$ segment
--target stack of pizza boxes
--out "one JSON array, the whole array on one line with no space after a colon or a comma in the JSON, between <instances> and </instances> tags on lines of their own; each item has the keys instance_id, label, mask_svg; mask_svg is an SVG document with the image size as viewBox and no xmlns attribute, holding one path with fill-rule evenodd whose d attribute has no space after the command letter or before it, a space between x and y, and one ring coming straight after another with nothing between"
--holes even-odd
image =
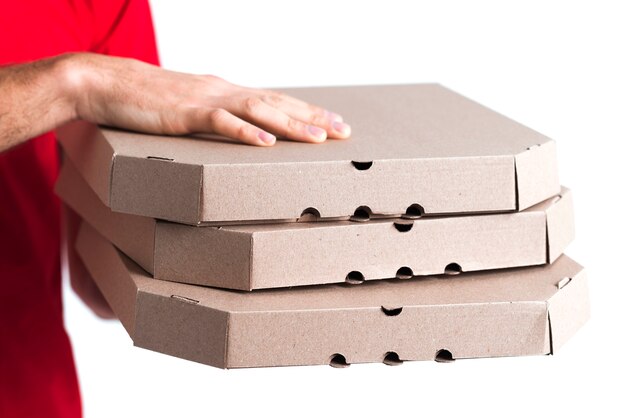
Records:
<instances>
[{"instance_id":1,"label":"stack of pizza boxes","mask_svg":"<svg viewBox=\"0 0 626 418\"><path fill-rule=\"evenodd\" d=\"M212 136L170 137L132 133L77 122L58 131L65 158L56 193L84 219L75 249L137 346L221 368L327 364L339 367L354 363L382 362L395 365L410 360L450 361L465 358L551 354L570 338L589 316L586 274L582 267L562 253L574 236L571 192L559 184L554 141L437 84L287 89L288 94L336 111L352 126L352 138L315 144L279 140L274 147L254 147Z\"/></svg>"}]
</instances>

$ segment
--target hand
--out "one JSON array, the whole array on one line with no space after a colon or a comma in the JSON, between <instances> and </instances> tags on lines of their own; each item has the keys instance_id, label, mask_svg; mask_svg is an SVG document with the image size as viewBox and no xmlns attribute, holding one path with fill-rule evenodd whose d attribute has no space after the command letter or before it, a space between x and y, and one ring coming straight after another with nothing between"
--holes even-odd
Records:
<instances>
[{"instance_id":1,"label":"hand","mask_svg":"<svg viewBox=\"0 0 626 418\"><path fill-rule=\"evenodd\" d=\"M112 319L116 317L112 310L103 296L92 277L77 253L74 246L81 220L79 216L68 207L64 207L66 226L67 257L70 280L70 284L73 290L86 305L99 317L105 319Z\"/></svg>"},{"instance_id":2,"label":"hand","mask_svg":"<svg viewBox=\"0 0 626 418\"><path fill-rule=\"evenodd\" d=\"M134 60L93 54L77 54L67 57L66 76L75 98L77 116L88 121L138 131L159 134L181 135L193 133L213 133L236 139L248 144L264 146L273 145L277 136L298 141L317 143L324 141L328 138L340 139L350 136L350 126L343 122L341 116L321 108L273 91L241 87L214 76L191 75L164 70L158 67Z\"/></svg>"},{"instance_id":3,"label":"hand","mask_svg":"<svg viewBox=\"0 0 626 418\"><path fill-rule=\"evenodd\" d=\"M2 96L0 103L0 153L40 134L50 131L72 120L83 119L94 123L154 134L184 135L194 133L212 133L232 138L248 144L263 146L274 145L277 136L298 141L318 143L330 138L338 139L347 138L351 130L338 114L273 91L247 88L235 85L214 76L193 75L169 71L136 60L93 54L80 53L63 55L30 63L0 68L0 89Z\"/></svg>"}]
</instances>

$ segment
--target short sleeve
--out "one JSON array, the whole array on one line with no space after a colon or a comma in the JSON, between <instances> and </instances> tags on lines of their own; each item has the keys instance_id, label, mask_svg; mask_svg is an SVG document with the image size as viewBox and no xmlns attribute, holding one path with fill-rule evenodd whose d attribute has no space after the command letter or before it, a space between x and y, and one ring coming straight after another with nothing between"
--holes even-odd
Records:
<instances>
[{"instance_id":1,"label":"short sleeve","mask_svg":"<svg viewBox=\"0 0 626 418\"><path fill-rule=\"evenodd\" d=\"M159 65L158 53L151 12L148 0L92 0L92 7L94 27L94 39L91 51L96 53L137 59L152 64Z\"/></svg>"}]
</instances>

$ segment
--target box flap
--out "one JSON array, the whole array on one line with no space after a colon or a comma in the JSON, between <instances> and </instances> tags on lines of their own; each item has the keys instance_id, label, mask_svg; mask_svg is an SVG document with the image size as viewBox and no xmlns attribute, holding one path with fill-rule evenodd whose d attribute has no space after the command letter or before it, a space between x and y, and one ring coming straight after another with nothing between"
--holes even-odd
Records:
<instances>
[{"instance_id":1,"label":"box flap","mask_svg":"<svg viewBox=\"0 0 626 418\"><path fill-rule=\"evenodd\" d=\"M201 212L200 200L203 188L202 165L181 163L173 159L148 155L142 158L118 155L114 161L111 188L111 206L115 211L171 220L193 224L198 223Z\"/></svg>"},{"instance_id":2,"label":"box flap","mask_svg":"<svg viewBox=\"0 0 626 418\"><path fill-rule=\"evenodd\" d=\"M154 252L155 266L154 277L164 279L187 283L243 290L250 290L256 287L251 284L252 244L253 235L227 227L197 227L159 221L157 225L157 229Z\"/></svg>"},{"instance_id":3,"label":"box flap","mask_svg":"<svg viewBox=\"0 0 626 418\"><path fill-rule=\"evenodd\" d=\"M523 210L535 204L559 193L558 167L555 163L556 159L556 143L551 140L546 142L540 143L529 147L515 157L516 182L517 192L517 210Z\"/></svg>"},{"instance_id":4,"label":"box flap","mask_svg":"<svg viewBox=\"0 0 626 418\"><path fill-rule=\"evenodd\" d=\"M562 279L557 282L555 286L559 291L548 300L548 308L550 329L551 347L550 353L552 354L559 349L564 343L570 339L573 335L590 317L590 305L586 271L582 270L575 274L563 275Z\"/></svg>"},{"instance_id":5,"label":"box flap","mask_svg":"<svg viewBox=\"0 0 626 418\"><path fill-rule=\"evenodd\" d=\"M548 262L552 263L562 254L565 249L574 239L575 231L573 200L571 191L566 188L562 188L561 193L554 198L554 202L552 206L546 210L548 241Z\"/></svg>"},{"instance_id":6,"label":"box flap","mask_svg":"<svg viewBox=\"0 0 626 418\"><path fill-rule=\"evenodd\" d=\"M124 252L133 258L139 265L150 273L154 273L154 253L156 221L151 218L113 212L101 202L79 173L72 162L66 159L63 165L55 187L55 191L61 199L84 219L92 225L102 234Z\"/></svg>"},{"instance_id":7,"label":"box flap","mask_svg":"<svg viewBox=\"0 0 626 418\"><path fill-rule=\"evenodd\" d=\"M84 121L76 121L58 128L56 132L59 142L62 146L65 154L69 158L89 184L93 190L106 205L110 207L110 196L111 176L115 153L110 144L104 139L102 131L94 125Z\"/></svg>"},{"instance_id":8,"label":"box flap","mask_svg":"<svg viewBox=\"0 0 626 418\"><path fill-rule=\"evenodd\" d=\"M108 302L137 346L195 361L206 363L225 368L225 352L228 323L228 313L198 305L198 301L186 296L192 286L155 280L108 242L87 223L82 223L77 242L78 252Z\"/></svg>"},{"instance_id":9,"label":"box flap","mask_svg":"<svg viewBox=\"0 0 626 418\"><path fill-rule=\"evenodd\" d=\"M146 283L152 279L145 273L139 273L130 278L129 267L124 261L124 257L113 245L108 242L91 227L83 221L76 242L76 248L88 271L97 282L98 286L106 300L132 339L135 340L135 314L138 290ZM138 272L142 270L135 264L131 270ZM112 278L105 280L98 280L101 278Z\"/></svg>"}]
</instances>

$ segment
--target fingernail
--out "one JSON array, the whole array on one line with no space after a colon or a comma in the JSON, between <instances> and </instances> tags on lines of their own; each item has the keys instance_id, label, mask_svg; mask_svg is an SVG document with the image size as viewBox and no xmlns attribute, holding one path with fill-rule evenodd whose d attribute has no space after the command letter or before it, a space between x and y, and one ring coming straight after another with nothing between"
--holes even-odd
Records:
<instances>
[{"instance_id":1,"label":"fingernail","mask_svg":"<svg viewBox=\"0 0 626 418\"><path fill-rule=\"evenodd\" d=\"M307 129L309 133L315 137L320 140L325 140L327 132L323 129L313 125L308 125Z\"/></svg>"},{"instance_id":2,"label":"fingernail","mask_svg":"<svg viewBox=\"0 0 626 418\"><path fill-rule=\"evenodd\" d=\"M347 124L342 122L336 121L332 124L333 129L337 132L343 135L349 135L351 131L351 127Z\"/></svg>"},{"instance_id":3,"label":"fingernail","mask_svg":"<svg viewBox=\"0 0 626 418\"><path fill-rule=\"evenodd\" d=\"M276 137L275 136L264 131L260 131L258 134L258 138L265 143L270 144L274 143L276 139Z\"/></svg>"}]
</instances>

